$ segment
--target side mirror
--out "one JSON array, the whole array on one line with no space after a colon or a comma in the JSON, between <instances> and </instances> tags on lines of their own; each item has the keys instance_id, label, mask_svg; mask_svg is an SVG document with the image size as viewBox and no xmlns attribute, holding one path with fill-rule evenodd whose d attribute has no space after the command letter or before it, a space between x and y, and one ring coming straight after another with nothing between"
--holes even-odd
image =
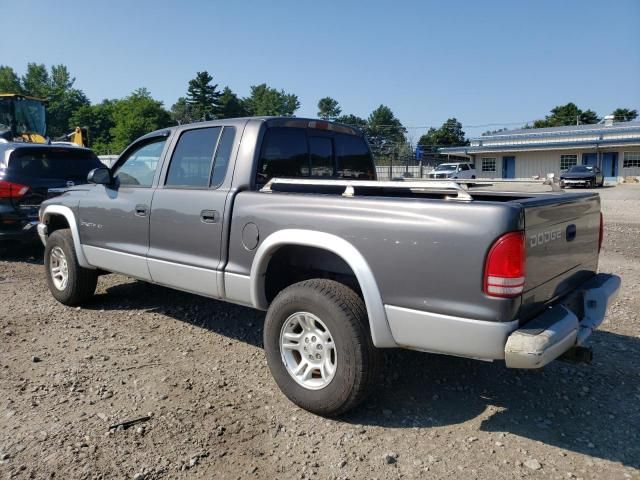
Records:
<instances>
[{"instance_id":1,"label":"side mirror","mask_svg":"<svg viewBox=\"0 0 640 480\"><path fill-rule=\"evenodd\" d=\"M88 182L98 184L108 185L112 183L112 179L110 170L105 167L100 167L94 169L90 171L87 177Z\"/></svg>"}]
</instances>

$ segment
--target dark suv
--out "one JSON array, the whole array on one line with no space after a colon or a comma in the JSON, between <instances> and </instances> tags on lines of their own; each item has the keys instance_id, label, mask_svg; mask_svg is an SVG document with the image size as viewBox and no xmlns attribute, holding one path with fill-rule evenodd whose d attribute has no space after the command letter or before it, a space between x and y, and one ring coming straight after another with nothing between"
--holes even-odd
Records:
<instances>
[{"instance_id":1,"label":"dark suv","mask_svg":"<svg viewBox=\"0 0 640 480\"><path fill-rule=\"evenodd\" d=\"M11 241L25 242L37 239L38 210L42 201L62 193L71 186L87 183L87 173L93 169L103 166L97 157L91 150L77 147L50 145L10 143L0 143L0 243Z\"/></svg>"}]
</instances>

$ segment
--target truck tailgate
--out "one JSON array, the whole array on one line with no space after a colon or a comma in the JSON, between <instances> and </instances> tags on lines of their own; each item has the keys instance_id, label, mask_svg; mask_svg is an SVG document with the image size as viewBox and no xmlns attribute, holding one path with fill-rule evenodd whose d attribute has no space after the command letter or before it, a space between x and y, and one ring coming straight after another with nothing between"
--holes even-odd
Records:
<instances>
[{"instance_id":1,"label":"truck tailgate","mask_svg":"<svg viewBox=\"0 0 640 480\"><path fill-rule=\"evenodd\" d=\"M593 193L559 195L554 198L526 199L519 202L524 207L526 248L526 277L521 308L519 314L521 320L526 321L541 311L550 302L577 288L596 273L598 263L600 222L600 196Z\"/></svg>"}]
</instances>

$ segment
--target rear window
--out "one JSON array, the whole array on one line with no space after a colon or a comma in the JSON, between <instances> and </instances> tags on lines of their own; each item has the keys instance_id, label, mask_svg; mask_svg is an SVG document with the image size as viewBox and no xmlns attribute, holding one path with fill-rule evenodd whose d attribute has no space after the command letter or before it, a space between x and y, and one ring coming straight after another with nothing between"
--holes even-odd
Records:
<instances>
[{"instance_id":1,"label":"rear window","mask_svg":"<svg viewBox=\"0 0 640 480\"><path fill-rule=\"evenodd\" d=\"M73 178L86 180L87 175L92 169L104 166L93 152L85 150L63 149L54 149L39 148L35 149L19 149L13 152L9 160L8 169L13 173L25 176L56 179L64 179Z\"/></svg>"},{"instance_id":2,"label":"rear window","mask_svg":"<svg viewBox=\"0 0 640 480\"><path fill-rule=\"evenodd\" d=\"M368 147L363 137L336 132L299 128L271 127L266 131L262 146L260 160L256 180L256 184L264 184L274 177L293 178L318 177L333 178L374 179L373 161Z\"/></svg>"}]
</instances>

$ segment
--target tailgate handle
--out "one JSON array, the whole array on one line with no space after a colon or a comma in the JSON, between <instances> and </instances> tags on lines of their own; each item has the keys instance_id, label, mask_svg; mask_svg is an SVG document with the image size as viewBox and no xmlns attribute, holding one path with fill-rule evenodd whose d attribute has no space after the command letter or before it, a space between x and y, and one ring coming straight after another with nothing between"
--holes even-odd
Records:
<instances>
[{"instance_id":1,"label":"tailgate handle","mask_svg":"<svg viewBox=\"0 0 640 480\"><path fill-rule=\"evenodd\" d=\"M576 236L577 232L577 229L575 224L570 224L566 229L566 238L569 242L574 240Z\"/></svg>"}]
</instances>

